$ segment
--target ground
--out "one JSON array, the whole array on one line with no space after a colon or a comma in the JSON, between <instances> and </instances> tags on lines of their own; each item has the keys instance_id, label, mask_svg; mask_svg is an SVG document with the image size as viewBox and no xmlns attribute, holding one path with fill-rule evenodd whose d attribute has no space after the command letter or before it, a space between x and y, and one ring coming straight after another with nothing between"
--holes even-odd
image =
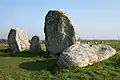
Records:
<instances>
[{"instance_id":1,"label":"ground","mask_svg":"<svg viewBox=\"0 0 120 80\"><path fill-rule=\"evenodd\" d=\"M46 58L41 56L41 55L36 54L32 54L26 51L27 52L18 53L14 53L4 50L8 48L8 46L4 44L0 44L0 80L120 80L120 42L118 41L111 41L113 42L108 41L110 42L106 42L106 44L109 44L117 50L117 54L107 60L102 61L97 63L90 66L89 66L82 68L75 67L71 67L68 69L62 69L57 67L55 63L56 63L57 59L54 57L50 57ZM45 49L45 45L43 43L42 45L42 49L44 52L40 53L41 54L45 54Z\"/></svg>"}]
</instances>

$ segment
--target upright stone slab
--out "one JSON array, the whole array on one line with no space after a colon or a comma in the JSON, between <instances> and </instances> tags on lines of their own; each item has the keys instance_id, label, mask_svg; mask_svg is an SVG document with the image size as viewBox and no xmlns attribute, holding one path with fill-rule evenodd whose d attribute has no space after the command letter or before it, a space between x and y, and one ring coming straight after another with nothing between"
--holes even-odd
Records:
<instances>
[{"instance_id":1,"label":"upright stone slab","mask_svg":"<svg viewBox=\"0 0 120 80\"><path fill-rule=\"evenodd\" d=\"M30 43L30 52L33 53L39 53L41 50L39 37L37 36L33 36Z\"/></svg>"},{"instance_id":2,"label":"upright stone slab","mask_svg":"<svg viewBox=\"0 0 120 80\"><path fill-rule=\"evenodd\" d=\"M28 41L28 39L27 34L23 31L25 30L19 29L11 29L8 35L8 41L7 39L9 47L12 51L19 52L26 50L28 50L30 45Z\"/></svg>"},{"instance_id":3,"label":"upright stone slab","mask_svg":"<svg viewBox=\"0 0 120 80\"><path fill-rule=\"evenodd\" d=\"M59 53L63 51L67 48L75 43L76 41L74 28L71 22L65 13L61 12L62 11L50 10L47 14L45 18L45 27L44 25L45 40L46 48L48 52L51 52L55 54Z\"/></svg>"}]
</instances>

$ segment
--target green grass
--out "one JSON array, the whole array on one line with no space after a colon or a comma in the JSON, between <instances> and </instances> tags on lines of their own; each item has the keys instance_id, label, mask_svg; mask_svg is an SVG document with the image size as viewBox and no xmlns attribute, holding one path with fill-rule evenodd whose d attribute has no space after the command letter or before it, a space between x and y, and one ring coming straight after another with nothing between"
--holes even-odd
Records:
<instances>
[{"instance_id":1,"label":"green grass","mask_svg":"<svg viewBox=\"0 0 120 80\"><path fill-rule=\"evenodd\" d=\"M0 76L0 80L120 80L120 42L106 42L106 44L108 44L115 48L117 50L117 54L107 60L102 61L97 63L90 66L85 67L83 68L75 67L71 67L68 69L61 69L56 66L56 61L58 60L54 57L52 57L46 58L38 54L32 54L26 51L27 52L18 53L14 53L6 51L4 50L7 49L7 45L0 44ZM39 54L45 54L45 45L43 43L42 46L41 44L43 52Z\"/></svg>"}]
</instances>

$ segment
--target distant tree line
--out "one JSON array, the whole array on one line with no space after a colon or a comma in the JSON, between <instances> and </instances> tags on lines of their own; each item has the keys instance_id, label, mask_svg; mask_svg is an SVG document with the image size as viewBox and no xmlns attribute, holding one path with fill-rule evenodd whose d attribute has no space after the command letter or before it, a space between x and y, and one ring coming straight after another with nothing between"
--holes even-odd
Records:
<instances>
[{"instance_id":1,"label":"distant tree line","mask_svg":"<svg viewBox=\"0 0 120 80\"><path fill-rule=\"evenodd\" d=\"M7 44L7 39L0 39L0 44ZM40 43L44 44L46 42L44 40L40 40ZM30 39L29 42L31 41Z\"/></svg>"},{"instance_id":2,"label":"distant tree line","mask_svg":"<svg viewBox=\"0 0 120 80\"><path fill-rule=\"evenodd\" d=\"M0 44L7 44L7 40L5 39L0 39Z\"/></svg>"},{"instance_id":3,"label":"distant tree line","mask_svg":"<svg viewBox=\"0 0 120 80\"><path fill-rule=\"evenodd\" d=\"M84 42L93 42L97 41L98 42L102 40L89 40L81 39L79 36L77 40L77 41ZM0 44L7 44L7 40L5 39L0 39ZM108 41L112 42L113 41L113 42L116 41L120 41L120 40L104 40L104 41ZM40 43L44 44L45 42L45 40L40 40ZM30 43L30 40L29 41Z\"/></svg>"}]
</instances>

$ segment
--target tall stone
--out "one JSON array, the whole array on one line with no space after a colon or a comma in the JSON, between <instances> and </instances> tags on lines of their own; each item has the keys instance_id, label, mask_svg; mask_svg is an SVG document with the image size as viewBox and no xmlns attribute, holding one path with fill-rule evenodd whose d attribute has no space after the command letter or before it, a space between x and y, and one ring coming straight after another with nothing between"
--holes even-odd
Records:
<instances>
[{"instance_id":1,"label":"tall stone","mask_svg":"<svg viewBox=\"0 0 120 80\"><path fill-rule=\"evenodd\" d=\"M7 39L9 47L12 51L19 52L26 50L28 50L30 45L28 41L28 39L27 34L23 31L25 30L19 29L11 29L8 35L8 41Z\"/></svg>"},{"instance_id":2,"label":"tall stone","mask_svg":"<svg viewBox=\"0 0 120 80\"><path fill-rule=\"evenodd\" d=\"M50 10L47 14L45 18L45 24L44 28L45 38L46 50L49 52L53 52L51 53L55 54L59 53L63 51L67 48L72 45L76 42L75 33L74 27L73 26L71 22L65 13L64 13L60 11L54 10Z\"/></svg>"},{"instance_id":3,"label":"tall stone","mask_svg":"<svg viewBox=\"0 0 120 80\"><path fill-rule=\"evenodd\" d=\"M41 50L39 37L37 36L33 36L30 43L30 52L33 53L39 53Z\"/></svg>"}]
</instances>

